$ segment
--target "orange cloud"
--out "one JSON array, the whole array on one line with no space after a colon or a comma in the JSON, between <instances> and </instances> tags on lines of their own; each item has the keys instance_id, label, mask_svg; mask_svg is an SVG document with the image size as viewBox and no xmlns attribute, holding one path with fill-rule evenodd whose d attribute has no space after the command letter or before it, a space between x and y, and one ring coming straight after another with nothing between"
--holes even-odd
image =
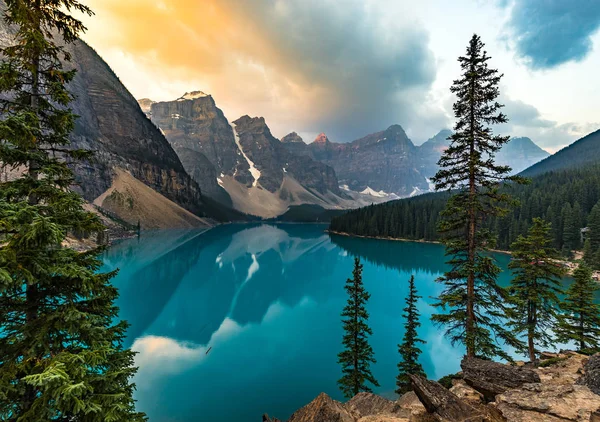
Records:
<instances>
[{"instance_id":1,"label":"orange cloud","mask_svg":"<svg viewBox=\"0 0 600 422\"><path fill-rule=\"evenodd\" d=\"M368 3L361 0L347 0L343 6L333 0L280 0L258 1L236 0L89 0L88 4L97 14L86 21L89 31L84 37L108 62L136 97L149 97L155 100L175 99L185 91L198 89L211 94L231 121L243 114L264 116L277 137L294 130L307 133L328 130L336 140L347 140L394 123L406 123L417 118L411 110L413 101L422 103L435 74L433 57L428 49L426 33L411 27L384 27Z\"/></svg>"}]
</instances>

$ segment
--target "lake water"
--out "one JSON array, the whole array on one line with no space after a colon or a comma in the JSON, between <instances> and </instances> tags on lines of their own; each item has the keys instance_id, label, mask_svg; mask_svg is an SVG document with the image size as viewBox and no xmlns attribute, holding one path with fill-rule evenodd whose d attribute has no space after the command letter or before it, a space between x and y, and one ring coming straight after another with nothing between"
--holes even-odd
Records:
<instances>
[{"instance_id":1,"label":"lake water","mask_svg":"<svg viewBox=\"0 0 600 422\"><path fill-rule=\"evenodd\" d=\"M375 392L393 399L399 356L396 348L403 335L402 309L410 275L414 274L421 299L419 303L421 318L420 336L425 342L421 361L429 377L435 379L458 371L463 350L451 346L438 328L432 326L428 318L434 310L430 304L443 287L434 281L444 269L444 250L441 245L328 236L325 225L223 225L203 233L170 231L143 234L141 238L123 241L111 248L104 257L105 269L121 268L114 282L120 290L119 305L122 317L130 323L127 346L139 352L136 363L140 368L136 377L138 409L147 413L152 422L242 422L259 421L264 412L284 420L323 391L336 399L342 399L336 383L341 375L336 355L341 351L342 331L340 313L346 302L344 283L351 276L354 255L361 257L364 265L363 281L371 296L368 307L373 335L370 340L378 362L371 369L381 385ZM508 256L499 254L497 258L504 269L508 263ZM508 283L508 272L502 272L501 284Z\"/></svg>"}]
</instances>

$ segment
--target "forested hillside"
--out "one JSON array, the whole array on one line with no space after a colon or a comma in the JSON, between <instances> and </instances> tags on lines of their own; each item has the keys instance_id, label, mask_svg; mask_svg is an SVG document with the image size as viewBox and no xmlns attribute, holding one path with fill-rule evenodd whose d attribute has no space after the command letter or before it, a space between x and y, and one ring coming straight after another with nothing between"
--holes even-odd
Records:
<instances>
[{"instance_id":1,"label":"forested hillside","mask_svg":"<svg viewBox=\"0 0 600 422\"><path fill-rule=\"evenodd\" d=\"M551 156L530 167L521 173L528 177L536 176L550 171L554 171L563 169L581 167L581 166L600 162L600 129L582 138Z\"/></svg>"},{"instance_id":2,"label":"forested hillside","mask_svg":"<svg viewBox=\"0 0 600 422\"><path fill-rule=\"evenodd\" d=\"M520 205L504 218L494 218L485 223L498 234L497 248L506 249L519 235L526 233L533 217L541 217L552 223L552 233L555 247L566 251L582 247L580 240L580 229L587 226L590 213L595 204L600 200L600 164L583 167L550 172L534 177L529 185L508 185L504 187L520 201ZM440 211L444 208L449 193L433 193L412 198L374 205L349 212L332 220L330 227L332 231L364 236L433 240L438 240L437 225Z\"/></svg>"}]
</instances>

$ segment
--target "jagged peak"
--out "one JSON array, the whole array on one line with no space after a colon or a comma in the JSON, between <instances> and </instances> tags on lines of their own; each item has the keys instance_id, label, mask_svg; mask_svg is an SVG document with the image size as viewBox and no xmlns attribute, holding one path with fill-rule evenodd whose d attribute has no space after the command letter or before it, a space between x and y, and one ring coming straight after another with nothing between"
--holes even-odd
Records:
<instances>
[{"instance_id":1,"label":"jagged peak","mask_svg":"<svg viewBox=\"0 0 600 422\"><path fill-rule=\"evenodd\" d=\"M184 95L177 99L177 101L194 100L200 98L209 97L209 95L201 91L193 91L189 92L186 92Z\"/></svg>"},{"instance_id":2,"label":"jagged peak","mask_svg":"<svg viewBox=\"0 0 600 422\"><path fill-rule=\"evenodd\" d=\"M313 143L318 144L325 144L329 142L329 140L326 134L322 132L317 136L313 142Z\"/></svg>"},{"instance_id":3,"label":"jagged peak","mask_svg":"<svg viewBox=\"0 0 600 422\"><path fill-rule=\"evenodd\" d=\"M286 143L302 143L304 142L302 138L302 137L299 136L297 132L292 132L287 135L281 138L281 142Z\"/></svg>"}]
</instances>

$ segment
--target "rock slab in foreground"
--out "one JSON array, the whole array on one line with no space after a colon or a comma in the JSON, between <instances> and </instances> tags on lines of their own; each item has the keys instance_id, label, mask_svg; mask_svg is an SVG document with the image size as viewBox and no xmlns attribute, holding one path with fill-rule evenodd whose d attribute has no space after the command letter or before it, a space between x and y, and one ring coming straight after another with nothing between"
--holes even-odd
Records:
<instances>
[{"instance_id":1,"label":"rock slab in foreground","mask_svg":"<svg viewBox=\"0 0 600 422\"><path fill-rule=\"evenodd\" d=\"M600 396L593 393L585 386L575 385L540 384L525 384L521 388L510 390L497 396L496 402L491 404L496 407L508 421L531 422L557 422L561 421L586 422L595 420L593 414L600 406Z\"/></svg>"},{"instance_id":2,"label":"rock slab in foreground","mask_svg":"<svg viewBox=\"0 0 600 422\"><path fill-rule=\"evenodd\" d=\"M294 413L287 422L355 422L356 418L348 411L346 409L343 404L330 398L327 394L321 393L318 397L311 402Z\"/></svg>"},{"instance_id":3,"label":"rock slab in foreground","mask_svg":"<svg viewBox=\"0 0 600 422\"><path fill-rule=\"evenodd\" d=\"M489 401L493 401L496 395L503 393L508 390L520 387L527 383L540 383L540 376L533 370L522 367L517 367L475 358L464 358L461 363L463 377L467 384L476 390L483 394L484 398Z\"/></svg>"},{"instance_id":4,"label":"rock slab in foreground","mask_svg":"<svg viewBox=\"0 0 600 422\"><path fill-rule=\"evenodd\" d=\"M365 392L361 392L355 396L344 405L351 413L360 415L360 417L366 417L376 415L395 415L393 416L408 418L410 415L410 410L401 408L401 406L397 403L377 395Z\"/></svg>"},{"instance_id":5,"label":"rock slab in foreground","mask_svg":"<svg viewBox=\"0 0 600 422\"><path fill-rule=\"evenodd\" d=\"M437 415L441 421L455 422L464 421L482 421L486 420L484 414L462 400L438 383L417 375L410 375L412 386L415 393L428 412Z\"/></svg>"}]
</instances>

